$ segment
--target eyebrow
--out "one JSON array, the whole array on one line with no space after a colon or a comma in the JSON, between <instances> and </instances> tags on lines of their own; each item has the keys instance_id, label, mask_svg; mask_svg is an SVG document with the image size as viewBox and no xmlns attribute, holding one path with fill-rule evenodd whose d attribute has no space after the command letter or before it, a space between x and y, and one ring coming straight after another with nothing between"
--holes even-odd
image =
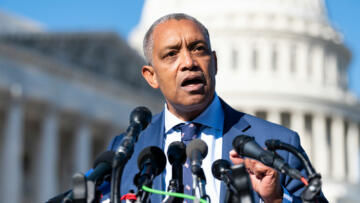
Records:
<instances>
[{"instance_id":1,"label":"eyebrow","mask_svg":"<svg viewBox=\"0 0 360 203\"><path fill-rule=\"evenodd\" d=\"M200 40L196 40L192 42L187 46L191 48L192 48L198 44L202 43L202 44L206 45L207 48L209 48L209 47L206 41L201 39ZM177 44L165 46L162 50L175 49L179 49L181 47L180 43L177 43Z\"/></svg>"},{"instance_id":2,"label":"eyebrow","mask_svg":"<svg viewBox=\"0 0 360 203\"><path fill-rule=\"evenodd\" d=\"M196 40L190 43L189 46L189 47L193 47L198 44L201 43L202 43L208 47L209 47L207 43L205 42L207 41L205 41L201 39L202 40Z\"/></svg>"}]
</instances>

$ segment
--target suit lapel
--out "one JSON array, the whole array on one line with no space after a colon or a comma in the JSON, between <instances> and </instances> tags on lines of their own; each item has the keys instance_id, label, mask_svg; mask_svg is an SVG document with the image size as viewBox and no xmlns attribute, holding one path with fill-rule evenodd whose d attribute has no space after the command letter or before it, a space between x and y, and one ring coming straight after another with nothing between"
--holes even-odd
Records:
<instances>
[{"instance_id":1,"label":"suit lapel","mask_svg":"<svg viewBox=\"0 0 360 203\"><path fill-rule=\"evenodd\" d=\"M220 99L224 113L223 135L222 140L223 138L222 153L222 159L224 159L230 161L229 156L229 152L233 149L232 144L234 138L239 135L246 134L246 131L251 128L251 126L246 120L244 117L245 114L237 111L232 108L221 99ZM220 201L222 202L225 200L226 188L225 184L221 181Z\"/></svg>"}]
</instances>

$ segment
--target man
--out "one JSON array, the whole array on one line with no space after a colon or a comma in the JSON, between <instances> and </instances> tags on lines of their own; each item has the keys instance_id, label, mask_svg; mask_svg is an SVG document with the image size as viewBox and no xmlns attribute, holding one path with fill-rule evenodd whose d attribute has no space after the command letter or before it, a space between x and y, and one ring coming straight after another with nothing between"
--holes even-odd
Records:
<instances>
[{"instance_id":1,"label":"man","mask_svg":"<svg viewBox=\"0 0 360 203\"><path fill-rule=\"evenodd\" d=\"M142 149L148 146L158 146L166 152L170 143L174 141L180 141L182 137L178 126L190 122L199 126L197 138L204 140L209 148L208 156L204 159L203 164L204 171L207 178L207 192L213 202L223 202L226 190L223 184L213 178L210 169L213 162L217 159L230 159L235 165L245 161L255 193L255 202L290 202L298 199L303 186L299 181L293 180L254 160L240 158L232 148L232 140L237 136L242 134L253 136L259 144L264 145L264 141L268 139L279 139L296 147L303 152L298 135L294 132L283 127L234 110L218 97L215 92L215 76L218 71L216 53L212 50L208 31L202 24L192 17L184 14L170 14L159 19L149 29L144 40L144 52L149 64L142 67L142 75L151 87L158 89L163 93L166 102L164 111L154 116L151 124L141 134L133 155L127 164L123 173L121 193L123 194L136 187L132 184L134 175L138 172L136 165L137 156ZM171 175L171 167L168 163L165 172L154 179L153 188L165 190ZM294 168L302 169L300 162L289 153L281 152L280 155ZM114 150L120 145L122 136L117 136L110 145L109 149ZM152 195L152 202L160 202L162 197L158 195Z\"/></svg>"}]
</instances>

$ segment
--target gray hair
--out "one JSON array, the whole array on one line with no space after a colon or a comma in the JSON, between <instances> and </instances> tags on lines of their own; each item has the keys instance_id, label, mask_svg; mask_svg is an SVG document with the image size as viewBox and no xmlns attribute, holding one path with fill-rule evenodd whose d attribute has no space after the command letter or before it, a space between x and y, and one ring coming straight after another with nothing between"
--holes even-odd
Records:
<instances>
[{"instance_id":1,"label":"gray hair","mask_svg":"<svg viewBox=\"0 0 360 203\"><path fill-rule=\"evenodd\" d=\"M143 46L144 56L145 56L148 63L151 64L152 62L153 42L153 32L156 26L169 20L175 19L176 20L183 20L183 19L192 21L193 22L197 25L198 25L202 32L208 44L210 51L211 49L210 38L209 33L206 27L196 19L193 17L183 13L173 13L164 16L155 21L150 27L146 33L143 42Z\"/></svg>"}]
</instances>

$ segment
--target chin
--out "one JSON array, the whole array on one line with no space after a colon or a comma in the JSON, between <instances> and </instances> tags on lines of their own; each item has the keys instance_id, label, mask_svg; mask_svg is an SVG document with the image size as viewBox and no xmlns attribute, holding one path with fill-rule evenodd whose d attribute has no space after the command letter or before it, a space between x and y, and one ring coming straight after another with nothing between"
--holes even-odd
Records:
<instances>
[{"instance_id":1,"label":"chin","mask_svg":"<svg viewBox=\"0 0 360 203\"><path fill-rule=\"evenodd\" d=\"M199 109L199 110L208 106L208 105L211 101L210 97L207 97L203 95L193 95L188 97L187 98L185 103L184 101L184 106L186 106L190 108L196 110L194 109Z\"/></svg>"}]
</instances>

